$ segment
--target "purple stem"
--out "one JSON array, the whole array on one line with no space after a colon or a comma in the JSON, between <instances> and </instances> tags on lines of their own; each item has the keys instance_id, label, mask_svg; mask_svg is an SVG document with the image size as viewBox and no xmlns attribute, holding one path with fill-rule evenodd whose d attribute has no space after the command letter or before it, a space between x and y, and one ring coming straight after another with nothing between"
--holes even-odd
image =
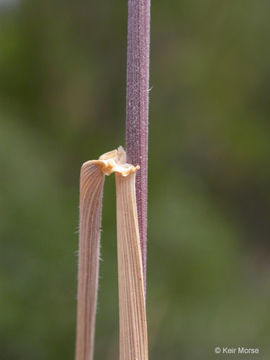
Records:
<instances>
[{"instance_id":1,"label":"purple stem","mask_svg":"<svg viewBox=\"0 0 270 360\"><path fill-rule=\"evenodd\" d=\"M136 176L136 192L138 215L144 279L144 284L146 284L146 252L147 230L147 185L148 151L148 113L149 59L150 29L150 0L128 0L128 35L127 58L127 77L126 100L126 141L127 161L135 165L139 164L140 168Z\"/></svg>"}]
</instances>

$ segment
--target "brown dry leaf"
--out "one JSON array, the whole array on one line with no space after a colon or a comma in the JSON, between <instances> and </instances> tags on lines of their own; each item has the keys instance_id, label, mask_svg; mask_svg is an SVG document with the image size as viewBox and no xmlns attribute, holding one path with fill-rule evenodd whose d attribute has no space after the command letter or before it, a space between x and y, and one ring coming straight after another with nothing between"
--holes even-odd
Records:
<instances>
[{"instance_id":1,"label":"brown dry leaf","mask_svg":"<svg viewBox=\"0 0 270 360\"><path fill-rule=\"evenodd\" d=\"M89 161L83 164L81 171L80 194L80 229L79 252L78 295L77 320L76 360L93 360L95 320L98 282L99 256L99 247L101 220L102 194L104 179L104 174L109 175L114 172L116 177L117 223L118 270L119 304L120 338L120 360L148 360L147 328L141 252L138 225L135 188L135 174L138 168L126 163L126 155L122 147L104 154L97 160Z\"/></svg>"}]
</instances>

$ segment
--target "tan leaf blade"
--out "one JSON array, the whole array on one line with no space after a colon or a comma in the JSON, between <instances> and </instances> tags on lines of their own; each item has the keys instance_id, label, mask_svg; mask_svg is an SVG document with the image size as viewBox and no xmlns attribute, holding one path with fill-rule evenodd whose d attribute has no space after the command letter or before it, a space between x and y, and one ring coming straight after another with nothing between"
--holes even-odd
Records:
<instances>
[{"instance_id":1,"label":"tan leaf blade","mask_svg":"<svg viewBox=\"0 0 270 360\"><path fill-rule=\"evenodd\" d=\"M76 360L93 360L94 337L97 295L98 284L100 236L101 220L102 198L104 175L97 163L87 162L81 167L80 188L80 222L79 245L79 258L78 281L77 310L76 356Z\"/></svg>"},{"instance_id":2,"label":"tan leaf blade","mask_svg":"<svg viewBox=\"0 0 270 360\"><path fill-rule=\"evenodd\" d=\"M136 203L135 184L135 173L138 168L126 163L125 151L121 148L104 154L99 159L86 162L81 168L80 195L80 225L79 248L78 297L76 347L76 360L93 360L95 321L98 282L99 260L99 249L103 183L104 185L104 174L109 175L114 171L116 178L117 215L118 271L119 301L120 339L120 360L148 360L147 331L143 274Z\"/></svg>"}]
</instances>

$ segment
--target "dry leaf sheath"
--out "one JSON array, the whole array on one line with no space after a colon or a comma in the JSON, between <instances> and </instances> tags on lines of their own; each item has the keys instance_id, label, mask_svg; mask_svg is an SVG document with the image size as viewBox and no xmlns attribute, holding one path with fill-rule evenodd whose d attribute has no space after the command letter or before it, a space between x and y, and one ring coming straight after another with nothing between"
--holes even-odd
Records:
<instances>
[{"instance_id":1,"label":"dry leaf sheath","mask_svg":"<svg viewBox=\"0 0 270 360\"><path fill-rule=\"evenodd\" d=\"M148 360L147 330L142 262L136 203L135 180L135 174L138 168L126 163L126 155L121 146L119 149L106 153L97 160L89 161L83 164L81 172L80 199L80 223L78 293L76 360L93 360L95 318L98 281L99 240L100 236L102 192L104 180L104 174L109 175L114 171L116 178L117 222L118 266L119 306L120 336L120 360Z\"/></svg>"},{"instance_id":2,"label":"dry leaf sheath","mask_svg":"<svg viewBox=\"0 0 270 360\"><path fill-rule=\"evenodd\" d=\"M120 331L120 360L144 360L148 359L147 333L143 276L141 252L139 234L136 204L135 181L135 172L125 177L116 172L117 212L117 232L118 254L118 271L119 293L119 309Z\"/></svg>"}]
</instances>

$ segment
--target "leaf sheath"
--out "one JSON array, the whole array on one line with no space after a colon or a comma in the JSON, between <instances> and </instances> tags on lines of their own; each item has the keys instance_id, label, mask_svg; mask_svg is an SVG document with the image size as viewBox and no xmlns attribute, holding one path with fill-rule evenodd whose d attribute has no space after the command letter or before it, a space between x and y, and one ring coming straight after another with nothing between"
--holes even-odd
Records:
<instances>
[{"instance_id":1,"label":"leaf sheath","mask_svg":"<svg viewBox=\"0 0 270 360\"><path fill-rule=\"evenodd\" d=\"M116 182L117 212L117 236L118 258L119 308L120 338L120 360L148 360L147 330L145 303L142 262L136 203L135 180L135 172L125 177L118 173L115 174Z\"/></svg>"}]
</instances>

